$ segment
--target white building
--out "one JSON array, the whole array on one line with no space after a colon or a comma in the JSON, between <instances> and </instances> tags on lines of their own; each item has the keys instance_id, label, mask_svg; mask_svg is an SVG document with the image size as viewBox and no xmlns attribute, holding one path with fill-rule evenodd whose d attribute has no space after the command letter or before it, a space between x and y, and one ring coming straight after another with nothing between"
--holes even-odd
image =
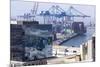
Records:
<instances>
[{"instance_id":1,"label":"white building","mask_svg":"<svg viewBox=\"0 0 100 67\"><path fill-rule=\"evenodd\" d=\"M93 39L92 39L90 40L89 40L85 43L81 45L80 46L81 58L82 61L95 61L95 43L93 43Z\"/></svg>"},{"instance_id":2,"label":"white building","mask_svg":"<svg viewBox=\"0 0 100 67\"><path fill-rule=\"evenodd\" d=\"M59 57L63 57L71 55L79 55L80 53L80 47L71 47L63 46L59 46L55 45L57 46L53 46L53 56Z\"/></svg>"}]
</instances>

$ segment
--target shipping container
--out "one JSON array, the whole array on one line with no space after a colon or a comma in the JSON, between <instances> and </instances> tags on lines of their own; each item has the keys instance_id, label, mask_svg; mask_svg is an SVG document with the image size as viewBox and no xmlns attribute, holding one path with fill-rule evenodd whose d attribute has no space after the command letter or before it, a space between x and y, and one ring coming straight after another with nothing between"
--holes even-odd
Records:
<instances>
[{"instance_id":1,"label":"shipping container","mask_svg":"<svg viewBox=\"0 0 100 67\"><path fill-rule=\"evenodd\" d=\"M74 32L78 34L82 34L86 33L86 28L83 22L73 22L72 24L72 28Z\"/></svg>"}]
</instances>

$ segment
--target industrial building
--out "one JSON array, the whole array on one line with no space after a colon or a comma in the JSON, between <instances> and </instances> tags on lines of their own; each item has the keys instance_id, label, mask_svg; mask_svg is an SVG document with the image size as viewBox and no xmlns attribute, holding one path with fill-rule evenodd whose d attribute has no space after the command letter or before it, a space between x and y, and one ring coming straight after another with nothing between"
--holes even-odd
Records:
<instances>
[{"instance_id":1,"label":"industrial building","mask_svg":"<svg viewBox=\"0 0 100 67\"><path fill-rule=\"evenodd\" d=\"M11 60L18 61L23 61L24 60L23 55L24 57L24 43L25 45L23 37L25 36L25 33L23 29L22 30L22 25L12 24L10 26L10 56L11 54L10 58Z\"/></svg>"},{"instance_id":2,"label":"industrial building","mask_svg":"<svg viewBox=\"0 0 100 67\"><path fill-rule=\"evenodd\" d=\"M47 25L35 24L33 22L31 23L32 22L25 23L24 21L24 24L11 24L11 28L10 32L11 30L11 36L10 34L11 38L10 52L11 56L10 57L11 61L27 62L31 61L40 60L44 58L51 57L52 57L52 33L51 35L52 31L52 25L48 24ZM37 62L33 63L33 64L37 64L35 63ZM46 64L46 59L45 62Z\"/></svg>"}]
</instances>

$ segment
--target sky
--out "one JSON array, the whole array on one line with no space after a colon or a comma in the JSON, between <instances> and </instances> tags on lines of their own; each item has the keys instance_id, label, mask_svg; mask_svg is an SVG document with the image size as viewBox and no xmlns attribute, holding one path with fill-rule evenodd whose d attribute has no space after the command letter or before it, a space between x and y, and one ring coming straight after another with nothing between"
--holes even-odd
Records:
<instances>
[{"instance_id":1,"label":"sky","mask_svg":"<svg viewBox=\"0 0 100 67\"><path fill-rule=\"evenodd\" d=\"M42 11L48 10L51 6L56 4L57 5L58 5L67 12L69 7L72 6L79 11L85 14L86 15L91 16L91 18L88 18L84 20L88 20L88 19L94 22L95 20L95 6L91 5L82 5L68 4L63 4L49 3L39 3L37 14L38 14ZM34 2L30 1L22 1L12 0L11 3L11 17L14 18L17 16L22 15L25 13L29 13L32 8L33 8L34 4ZM37 17L37 19L43 20L42 19L44 18ZM90 22L89 20L88 22Z\"/></svg>"}]
</instances>

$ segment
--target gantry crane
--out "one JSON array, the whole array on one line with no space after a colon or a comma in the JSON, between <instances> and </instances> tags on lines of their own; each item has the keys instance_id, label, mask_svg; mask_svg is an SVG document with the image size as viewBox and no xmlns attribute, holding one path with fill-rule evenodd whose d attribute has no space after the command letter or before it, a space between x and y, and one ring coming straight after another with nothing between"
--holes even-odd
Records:
<instances>
[{"instance_id":1,"label":"gantry crane","mask_svg":"<svg viewBox=\"0 0 100 67\"><path fill-rule=\"evenodd\" d=\"M46 24L46 20L51 20L50 22L55 22L60 18L63 18L61 17L66 16L66 14L64 10L59 6L58 5L54 5L46 11L41 11L41 13L39 15L44 17L44 24L45 22ZM46 18L48 17L49 19L45 19ZM47 22L48 24L49 22L47 21Z\"/></svg>"},{"instance_id":2,"label":"gantry crane","mask_svg":"<svg viewBox=\"0 0 100 67\"><path fill-rule=\"evenodd\" d=\"M88 16L76 9L72 6L70 6L70 7L67 11L63 10L60 6L56 5L54 5L46 11L41 11L40 16L42 16L46 18L46 17L52 17L52 20L56 20L58 18L62 18L67 17L69 21L70 20L72 20L70 21L75 20L71 18L78 17L79 18L80 17L84 18L87 17L91 17L89 16ZM76 12L76 14L73 13ZM49 19L50 19L51 18L49 18Z\"/></svg>"},{"instance_id":3,"label":"gantry crane","mask_svg":"<svg viewBox=\"0 0 100 67\"><path fill-rule=\"evenodd\" d=\"M43 16L44 20L44 24L47 23L49 23L49 25L51 21L53 23L50 24L54 23L54 24L58 24L60 23L56 21L59 19L62 19L62 21L60 21L61 25L65 25L68 24L70 29L72 30L72 24L74 21L75 16L76 17L78 18L82 17L80 18L91 17L89 16L88 16L76 9L72 6L70 6L70 7L67 11L63 10L60 6L56 5L54 5L46 11L40 11L42 12L38 15ZM81 28L84 28L84 23L83 22L79 24L82 24L83 27ZM52 20L49 22L48 21L48 20ZM47 20L47 21L46 22L46 20ZM76 22L76 24L77 24L77 23Z\"/></svg>"},{"instance_id":4,"label":"gantry crane","mask_svg":"<svg viewBox=\"0 0 100 67\"><path fill-rule=\"evenodd\" d=\"M91 17L89 16L88 16L76 9L72 6L70 6L70 8L66 11L68 12L66 12L68 17L70 18L68 19L74 21L74 17L79 17L77 18L82 17L80 18ZM75 13L75 14L74 15L74 13Z\"/></svg>"}]
</instances>

